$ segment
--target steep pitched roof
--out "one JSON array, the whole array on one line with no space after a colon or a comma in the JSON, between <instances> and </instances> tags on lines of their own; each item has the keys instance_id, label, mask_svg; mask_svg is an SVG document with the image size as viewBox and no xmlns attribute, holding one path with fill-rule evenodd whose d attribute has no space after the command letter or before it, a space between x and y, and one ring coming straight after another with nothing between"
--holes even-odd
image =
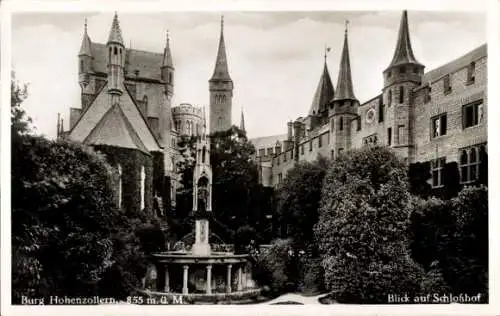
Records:
<instances>
[{"instance_id":1,"label":"steep pitched roof","mask_svg":"<svg viewBox=\"0 0 500 316\"><path fill-rule=\"evenodd\" d=\"M398 36L396 47L393 58L388 68L402 64L412 63L415 64L420 64L416 59L413 52L409 32L407 11L404 9L402 16Z\"/></svg>"},{"instance_id":2,"label":"steep pitched roof","mask_svg":"<svg viewBox=\"0 0 500 316\"><path fill-rule=\"evenodd\" d=\"M70 132L69 137L75 141L84 142L99 124L110 109L111 105L107 91L106 84L90 106L86 110ZM149 152L160 150L160 146L157 140L149 128L144 118L128 93L121 95L120 108L140 140ZM122 89L126 89L123 85Z\"/></svg>"},{"instance_id":3,"label":"steep pitched roof","mask_svg":"<svg viewBox=\"0 0 500 316\"><path fill-rule=\"evenodd\" d=\"M215 66L213 75L211 80L231 80L229 74L225 44L224 37L224 21L222 16L221 19L221 30L220 35L219 46Z\"/></svg>"},{"instance_id":4,"label":"steep pitched roof","mask_svg":"<svg viewBox=\"0 0 500 316\"><path fill-rule=\"evenodd\" d=\"M83 142L84 143L90 145L107 145L125 148L137 149L145 153L149 153L145 146L118 104L114 104L105 114L99 122Z\"/></svg>"},{"instance_id":5,"label":"steep pitched roof","mask_svg":"<svg viewBox=\"0 0 500 316\"><path fill-rule=\"evenodd\" d=\"M313 115L324 110L327 106L329 102L333 99L334 95L334 89L332 83L327 66L325 59L323 71L319 82L315 92L311 106L309 111L309 115Z\"/></svg>"},{"instance_id":6,"label":"steep pitched roof","mask_svg":"<svg viewBox=\"0 0 500 316\"><path fill-rule=\"evenodd\" d=\"M136 70L140 71L138 77L154 80L161 80L161 67L163 60L163 54L161 53L150 52L133 49L126 49L126 54L128 61L128 75L132 76ZM106 45L99 43L91 43L94 54L94 59L93 64L95 72L107 73L106 50Z\"/></svg>"},{"instance_id":7,"label":"steep pitched roof","mask_svg":"<svg viewBox=\"0 0 500 316\"><path fill-rule=\"evenodd\" d=\"M87 32L87 22L85 19L84 34L82 39L81 48L80 46L79 56L83 55L92 56L92 44Z\"/></svg>"},{"instance_id":8,"label":"steep pitched roof","mask_svg":"<svg viewBox=\"0 0 500 316\"><path fill-rule=\"evenodd\" d=\"M254 138L249 140L255 147L258 151L258 149L274 147L276 146L277 142L282 146L284 145L281 143L287 139L287 134L281 134L279 135L267 136Z\"/></svg>"},{"instance_id":9,"label":"steep pitched roof","mask_svg":"<svg viewBox=\"0 0 500 316\"><path fill-rule=\"evenodd\" d=\"M123 45L123 40L120 27L119 24L117 13L115 11L115 13L112 24L108 39L108 43L117 43Z\"/></svg>"},{"instance_id":10,"label":"steep pitched roof","mask_svg":"<svg viewBox=\"0 0 500 316\"><path fill-rule=\"evenodd\" d=\"M344 38L344 44L341 57L338 79L337 83L336 92L333 100L344 100L348 99L352 100L356 100L356 97L354 96L352 80L350 62L348 43L348 32L346 27Z\"/></svg>"}]
</instances>

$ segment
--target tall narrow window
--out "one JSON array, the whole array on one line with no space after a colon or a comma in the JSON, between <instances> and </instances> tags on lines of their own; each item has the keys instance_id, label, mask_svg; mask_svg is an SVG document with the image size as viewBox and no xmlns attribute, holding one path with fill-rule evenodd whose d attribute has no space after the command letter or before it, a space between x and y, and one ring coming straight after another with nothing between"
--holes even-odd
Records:
<instances>
[{"instance_id":1,"label":"tall narrow window","mask_svg":"<svg viewBox=\"0 0 500 316\"><path fill-rule=\"evenodd\" d=\"M318 140L318 147L321 148L322 146L322 135L319 135Z\"/></svg>"},{"instance_id":2,"label":"tall narrow window","mask_svg":"<svg viewBox=\"0 0 500 316\"><path fill-rule=\"evenodd\" d=\"M442 158L435 159L431 161L431 165L432 183L432 187L437 188L435 187L439 187L443 185L443 170L445 163L446 158L442 156Z\"/></svg>"},{"instance_id":3,"label":"tall narrow window","mask_svg":"<svg viewBox=\"0 0 500 316\"><path fill-rule=\"evenodd\" d=\"M334 159L334 155L335 151L333 150L331 150L331 159L333 160Z\"/></svg>"},{"instance_id":4,"label":"tall narrow window","mask_svg":"<svg viewBox=\"0 0 500 316\"><path fill-rule=\"evenodd\" d=\"M378 117L378 122L380 123L384 121L384 105L381 101L379 104Z\"/></svg>"},{"instance_id":5,"label":"tall narrow window","mask_svg":"<svg viewBox=\"0 0 500 316\"><path fill-rule=\"evenodd\" d=\"M80 60L80 72L83 72L84 70L84 61L82 60Z\"/></svg>"},{"instance_id":6,"label":"tall narrow window","mask_svg":"<svg viewBox=\"0 0 500 316\"><path fill-rule=\"evenodd\" d=\"M388 95L387 99L388 98L387 102L390 107L392 104L392 90L390 90L388 91Z\"/></svg>"},{"instance_id":7,"label":"tall narrow window","mask_svg":"<svg viewBox=\"0 0 500 316\"><path fill-rule=\"evenodd\" d=\"M344 125L343 118L344 117L340 117L339 122L339 130L343 130Z\"/></svg>"},{"instance_id":8,"label":"tall narrow window","mask_svg":"<svg viewBox=\"0 0 500 316\"><path fill-rule=\"evenodd\" d=\"M404 88L405 87L401 86L399 88L399 102L400 104L404 102Z\"/></svg>"},{"instance_id":9,"label":"tall narrow window","mask_svg":"<svg viewBox=\"0 0 500 316\"><path fill-rule=\"evenodd\" d=\"M467 84L471 84L475 82L475 62L471 62L468 68L467 80Z\"/></svg>"},{"instance_id":10,"label":"tall narrow window","mask_svg":"<svg viewBox=\"0 0 500 316\"><path fill-rule=\"evenodd\" d=\"M404 125L399 125L398 127L397 134L397 138L396 142L397 144L401 144L404 143Z\"/></svg>"},{"instance_id":11,"label":"tall narrow window","mask_svg":"<svg viewBox=\"0 0 500 316\"><path fill-rule=\"evenodd\" d=\"M206 147L204 146L202 150L202 163L205 163L206 153Z\"/></svg>"},{"instance_id":12,"label":"tall narrow window","mask_svg":"<svg viewBox=\"0 0 500 316\"><path fill-rule=\"evenodd\" d=\"M122 202L122 168L120 164L118 164L118 208L121 208Z\"/></svg>"},{"instance_id":13,"label":"tall narrow window","mask_svg":"<svg viewBox=\"0 0 500 316\"><path fill-rule=\"evenodd\" d=\"M145 206L145 181L146 177L145 170L144 166L141 167L141 171L140 178L141 176L140 189L140 200L141 198L140 209L143 210L144 210Z\"/></svg>"},{"instance_id":14,"label":"tall narrow window","mask_svg":"<svg viewBox=\"0 0 500 316\"><path fill-rule=\"evenodd\" d=\"M430 82L428 86L425 90L424 101L424 103L429 103L431 100L431 92L432 90Z\"/></svg>"},{"instance_id":15,"label":"tall narrow window","mask_svg":"<svg viewBox=\"0 0 500 316\"><path fill-rule=\"evenodd\" d=\"M392 142L392 129L390 126L387 130L387 145L390 146L391 146Z\"/></svg>"},{"instance_id":16,"label":"tall narrow window","mask_svg":"<svg viewBox=\"0 0 500 316\"><path fill-rule=\"evenodd\" d=\"M451 87L450 80L450 76L448 73L443 79L443 89L445 94L447 94L451 92L452 88Z\"/></svg>"},{"instance_id":17,"label":"tall narrow window","mask_svg":"<svg viewBox=\"0 0 500 316\"><path fill-rule=\"evenodd\" d=\"M312 138L309 142L309 151L312 151L312 145L313 141Z\"/></svg>"}]
</instances>

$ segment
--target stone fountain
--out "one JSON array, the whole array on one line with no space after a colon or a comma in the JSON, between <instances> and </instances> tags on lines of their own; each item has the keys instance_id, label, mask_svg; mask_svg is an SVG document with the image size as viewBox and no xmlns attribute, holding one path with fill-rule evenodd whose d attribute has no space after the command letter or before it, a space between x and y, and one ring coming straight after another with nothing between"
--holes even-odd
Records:
<instances>
[{"instance_id":1,"label":"stone fountain","mask_svg":"<svg viewBox=\"0 0 500 316\"><path fill-rule=\"evenodd\" d=\"M255 284L251 275L251 265L249 261L249 254L236 254L223 245L209 243L210 235L209 224L212 217L212 171L210 165L210 146L209 137L203 135L198 138L196 145L196 161L193 178L193 213L195 218L194 237L194 243L182 249L152 254L154 264L151 265L148 273L158 277L148 290L149 294L162 295L180 295L187 296L191 302L202 301L232 301L244 298L250 298L259 296L260 290Z\"/></svg>"}]
</instances>

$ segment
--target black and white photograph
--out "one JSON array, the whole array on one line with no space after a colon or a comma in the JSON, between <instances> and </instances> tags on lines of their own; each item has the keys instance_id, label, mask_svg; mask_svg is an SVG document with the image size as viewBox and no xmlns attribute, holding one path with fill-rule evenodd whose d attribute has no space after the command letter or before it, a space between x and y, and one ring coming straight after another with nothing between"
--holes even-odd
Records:
<instances>
[{"instance_id":1,"label":"black and white photograph","mask_svg":"<svg viewBox=\"0 0 500 316\"><path fill-rule=\"evenodd\" d=\"M163 8L133 11L123 0L114 7L64 10L13 10L8 13L10 41L2 40L3 87L10 99L10 129L10 136L2 141L2 160L8 159L10 178L2 167L2 200L9 199L10 210L2 207L2 230L8 225L8 235L2 234L2 277L8 278L2 288L2 306L76 306L165 307L159 313L173 312L177 305L234 305L279 312L283 305L305 305L331 311L359 306L446 308L465 311L490 306L495 300L490 291L492 254L488 178L488 94L488 76L493 71L488 63L489 42L488 1L479 1L476 10L416 9L400 6L381 10L372 5L355 9L277 10L252 10L217 7L176 11Z\"/></svg>"}]
</instances>

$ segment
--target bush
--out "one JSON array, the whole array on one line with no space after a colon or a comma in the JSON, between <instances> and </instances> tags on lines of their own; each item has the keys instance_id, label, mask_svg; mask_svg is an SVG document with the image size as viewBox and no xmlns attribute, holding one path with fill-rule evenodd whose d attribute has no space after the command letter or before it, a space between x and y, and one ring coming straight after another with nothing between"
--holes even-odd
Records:
<instances>
[{"instance_id":1,"label":"bush","mask_svg":"<svg viewBox=\"0 0 500 316\"><path fill-rule=\"evenodd\" d=\"M387 295L391 293L418 293L424 272L408 255L407 231L412 205L408 188L406 165L389 148L370 147L350 152L333 162L325 178L320 209L320 217L315 230L323 260L326 287L337 295L339 301L358 303L387 303Z\"/></svg>"}]
</instances>

